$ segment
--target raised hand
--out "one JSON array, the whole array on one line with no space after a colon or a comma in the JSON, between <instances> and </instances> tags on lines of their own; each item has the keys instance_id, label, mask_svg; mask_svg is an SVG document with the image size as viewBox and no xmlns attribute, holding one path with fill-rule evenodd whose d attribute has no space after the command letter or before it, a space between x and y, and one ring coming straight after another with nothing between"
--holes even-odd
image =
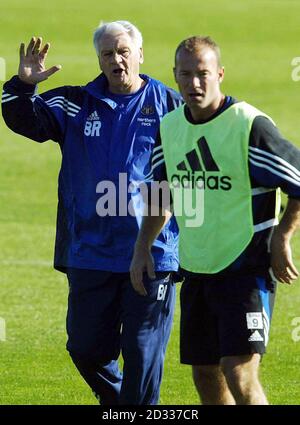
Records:
<instances>
[{"instance_id":1,"label":"raised hand","mask_svg":"<svg viewBox=\"0 0 300 425\"><path fill-rule=\"evenodd\" d=\"M28 84L36 84L47 79L56 72L61 69L61 65L55 65L48 69L45 68L45 62L50 46L49 42L42 48L42 38L40 37L36 38L32 37L25 52L25 44L21 42L20 49L20 61L18 73L19 78L24 82Z\"/></svg>"}]
</instances>

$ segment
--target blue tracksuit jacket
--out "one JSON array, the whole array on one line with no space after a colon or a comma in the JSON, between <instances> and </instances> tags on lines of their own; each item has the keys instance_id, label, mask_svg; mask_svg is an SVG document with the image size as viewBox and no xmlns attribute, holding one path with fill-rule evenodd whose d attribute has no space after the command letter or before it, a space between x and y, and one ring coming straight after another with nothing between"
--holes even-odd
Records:
<instances>
[{"instance_id":1,"label":"blue tracksuit jacket","mask_svg":"<svg viewBox=\"0 0 300 425\"><path fill-rule=\"evenodd\" d=\"M102 74L85 86L65 86L48 91L40 95L36 94L36 87L24 83L16 76L4 84L2 99L2 111L5 122L14 131L38 142L42 142L51 139L59 144L62 152L62 162L59 176L57 226L54 267L64 272L67 267L104 270L116 272L128 272L141 217L141 206L137 189L129 194L126 185L120 189L118 184L121 172L127 186L131 181L142 181L151 169L149 163L160 121L164 114L176 107L181 101L179 94L158 81L144 75L140 76L147 82L139 91L131 95L113 95L108 92L106 77ZM176 270L178 266L177 250L178 228L173 218L159 236L152 249L157 271ZM114 215L99 216L95 208L105 206L105 194L107 204ZM97 184L106 181L114 183L114 188L108 194ZM124 209L131 202L137 216L124 215ZM115 206L113 197L118 200Z\"/></svg>"}]
</instances>

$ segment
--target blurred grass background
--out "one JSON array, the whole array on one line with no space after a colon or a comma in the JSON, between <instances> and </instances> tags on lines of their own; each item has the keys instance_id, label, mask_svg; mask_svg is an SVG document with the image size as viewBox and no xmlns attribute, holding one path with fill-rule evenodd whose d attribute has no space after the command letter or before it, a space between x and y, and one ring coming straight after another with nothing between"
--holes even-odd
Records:
<instances>
[{"instance_id":1,"label":"blurred grass background","mask_svg":"<svg viewBox=\"0 0 300 425\"><path fill-rule=\"evenodd\" d=\"M138 26L144 37L145 62L141 70L176 88L172 75L174 50L182 39L195 34L209 35L219 43L226 72L223 91L241 100L246 100L273 117L284 136L300 146L299 102L300 84L291 80L291 60L300 54L300 2L296 0L215 0L208 2L189 0L182 1L176 0L129 1L112 0L105 2L90 0L40 2L36 0L3 0L1 4L0 25L0 57L5 58L7 79L18 72L18 45L23 41L27 43L32 35L41 36L51 44L47 65L61 64L63 69L39 87L42 92L61 85L84 85L98 74L98 66L92 43L92 33L100 21L127 19ZM60 165L60 153L57 145L51 142L39 145L9 131L0 117L0 317L5 318L7 338L5 342L0 342L0 404L96 404L95 399L76 371L64 348L66 339L65 324L67 297L67 283L65 277L52 269L57 197L57 176ZM300 404L300 343L292 340L292 319L300 315L300 289L298 281L290 287L279 285L268 350L261 367L261 377L271 404ZM198 404L198 398L192 383L190 367L179 365L178 341L179 329L179 304L177 303L174 327L167 354L161 397L161 404ZM298 234L293 239L294 257L296 264L300 269L300 239Z\"/></svg>"}]
</instances>

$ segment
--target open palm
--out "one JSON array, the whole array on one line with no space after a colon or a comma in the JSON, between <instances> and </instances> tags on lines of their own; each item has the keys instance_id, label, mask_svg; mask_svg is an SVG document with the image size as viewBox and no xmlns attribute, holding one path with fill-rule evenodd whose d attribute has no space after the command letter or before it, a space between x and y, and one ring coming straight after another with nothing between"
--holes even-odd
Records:
<instances>
[{"instance_id":1,"label":"open palm","mask_svg":"<svg viewBox=\"0 0 300 425\"><path fill-rule=\"evenodd\" d=\"M28 45L26 51L24 42L20 46L20 61L18 75L20 79L24 82L28 84L36 84L47 79L50 76L62 68L60 65L55 65L48 69L45 68L45 62L50 46L49 42L42 47L42 37L35 38L33 36Z\"/></svg>"}]
</instances>

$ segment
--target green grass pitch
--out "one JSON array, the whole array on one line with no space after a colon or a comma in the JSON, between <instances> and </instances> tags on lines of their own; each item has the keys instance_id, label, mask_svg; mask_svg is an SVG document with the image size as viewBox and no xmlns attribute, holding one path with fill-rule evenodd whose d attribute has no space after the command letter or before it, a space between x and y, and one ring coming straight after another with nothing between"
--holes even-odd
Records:
<instances>
[{"instance_id":1,"label":"green grass pitch","mask_svg":"<svg viewBox=\"0 0 300 425\"><path fill-rule=\"evenodd\" d=\"M92 32L101 20L128 19L140 28L144 36L145 62L141 70L175 87L172 72L174 50L182 39L195 34L210 34L221 46L226 73L223 88L224 92L245 100L271 115L285 136L300 146L299 115L300 83L291 79L291 60L299 54L299 27L300 5L297 0L219 0L208 2L196 0L108 1L90 0L41 2L36 0L5 0L1 2L0 25L0 57L5 58L7 79L17 72L19 42L27 42L32 35L41 36L52 44L47 65L62 64L62 70L40 86L40 91L66 84L83 85L98 74L97 60L92 45ZM67 298L67 284L65 276L51 269L55 227L57 174L60 164L59 147L50 142L39 145L9 131L0 118L0 316L6 321L6 341L0 341L0 404L97 404L95 399L76 371L65 350L65 321ZM300 315L300 288L297 282L290 287L279 285L268 350L261 367L261 377L271 404L300 404L300 343L292 340L292 320ZM198 398L192 384L190 368L179 364L178 345L179 323L179 306L177 302L174 327L167 354L161 397L161 404L198 404ZM298 233L293 240L295 264L300 268L300 239Z\"/></svg>"}]
</instances>

